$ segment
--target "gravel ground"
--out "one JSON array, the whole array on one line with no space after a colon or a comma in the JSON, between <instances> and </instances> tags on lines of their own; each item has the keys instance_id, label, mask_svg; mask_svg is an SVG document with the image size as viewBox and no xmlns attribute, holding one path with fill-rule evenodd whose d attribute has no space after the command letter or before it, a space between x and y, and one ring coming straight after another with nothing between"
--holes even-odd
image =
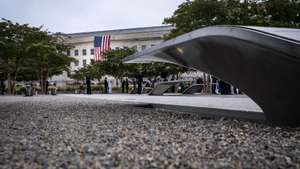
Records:
<instances>
[{"instance_id":1,"label":"gravel ground","mask_svg":"<svg viewBox=\"0 0 300 169\"><path fill-rule=\"evenodd\" d=\"M165 168L169 169L178 168L300 168L300 128L286 128L272 127L264 124L227 119L215 119L203 118L195 114L182 113L151 109L144 109L116 102L58 96L17 97L9 96L0 98L0 168L61 168L65 169L72 168Z\"/></svg>"}]
</instances>

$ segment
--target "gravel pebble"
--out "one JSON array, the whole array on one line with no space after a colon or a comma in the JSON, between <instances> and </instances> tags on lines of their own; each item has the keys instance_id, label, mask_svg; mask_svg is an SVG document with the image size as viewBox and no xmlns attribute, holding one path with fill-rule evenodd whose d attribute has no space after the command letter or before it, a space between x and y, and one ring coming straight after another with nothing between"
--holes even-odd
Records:
<instances>
[{"instance_id":1,"label":"gravel pebble","mask_svg":"<svg viewBox=\"0 0 300 169\"><path fill-rule=\"evenodd\" d=\"M128 104L117 102L80 98L74 98L62 96L36 96L32 97L2 96L0 100L0 168L59 168L66 169L89 168L162 168L170 169L179 168L238 168L242 169L253 168L300 168L300 128L288 128L274 127L259 123L220 118L220 119L203 118L195 114L184 113L151 109L145 109Z\"/></svg>"}]
</instances>

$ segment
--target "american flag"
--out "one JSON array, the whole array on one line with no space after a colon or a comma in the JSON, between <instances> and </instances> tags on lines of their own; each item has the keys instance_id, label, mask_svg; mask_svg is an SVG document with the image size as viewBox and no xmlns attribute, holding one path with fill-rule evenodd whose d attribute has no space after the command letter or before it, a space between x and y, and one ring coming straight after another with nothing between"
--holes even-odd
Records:
<instances>
[{"instance_id":1,"label":"american flag","mask_svg":"<svg viewBox=\"0 0 300 169\"><path fill-rule=\"evenodd\" d=\"M110 50L110 35L104 35L102 36L95 36L94 43L94 60L97 61L103 61L105 58L104 53L108 50Z\"/></svg>"}]
</instances>

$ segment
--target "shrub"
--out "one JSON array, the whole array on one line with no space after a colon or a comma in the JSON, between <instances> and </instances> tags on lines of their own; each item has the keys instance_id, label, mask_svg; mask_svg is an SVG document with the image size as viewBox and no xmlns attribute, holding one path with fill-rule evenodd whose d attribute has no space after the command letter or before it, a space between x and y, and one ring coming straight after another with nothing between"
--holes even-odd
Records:
<instances>
[{"instance_id":1,"label":"shrub","mask_svg":"<svg viewBox=\"0 0 300 169\"><path fill-rule=\"evenodd\" d=\"M23 85L17 84L16 83L15 89L15 93L18 95L20 95L24 93L25 91L25 87Z\"/></svg>"},{"instance_id":2,"label":"shrub","mask_svg":"<svg viewBox=\"0 0 300 169\"><path fill-rule=\"evenodd\" d=\"M91 88L92 91L104 91L104 87L101 85L92 85Z\"/></svg>"}]
</instances>

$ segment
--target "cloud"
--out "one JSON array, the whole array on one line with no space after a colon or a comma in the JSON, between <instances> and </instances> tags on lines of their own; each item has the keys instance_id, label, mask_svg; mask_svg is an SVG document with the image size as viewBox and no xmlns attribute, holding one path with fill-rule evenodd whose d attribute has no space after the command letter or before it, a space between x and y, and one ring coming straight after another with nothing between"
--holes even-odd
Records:
<instances>
[{"instance_id":1,"label":"cloud","mask_svg":"<svg viewBox=\"0 0 300 169\"><path fill-rule=\"evenodd\" d=\"M115 29L136 27L161 25L165 17L171 16L176 7L186 0L105 0L27 0L25 1L21 0L0 0L0 16L10 20L22 23L28 23L34 26L38 26L42 25L46 28L53 32L77 32L101 30Z\"/></svg>"}]
</instances>

